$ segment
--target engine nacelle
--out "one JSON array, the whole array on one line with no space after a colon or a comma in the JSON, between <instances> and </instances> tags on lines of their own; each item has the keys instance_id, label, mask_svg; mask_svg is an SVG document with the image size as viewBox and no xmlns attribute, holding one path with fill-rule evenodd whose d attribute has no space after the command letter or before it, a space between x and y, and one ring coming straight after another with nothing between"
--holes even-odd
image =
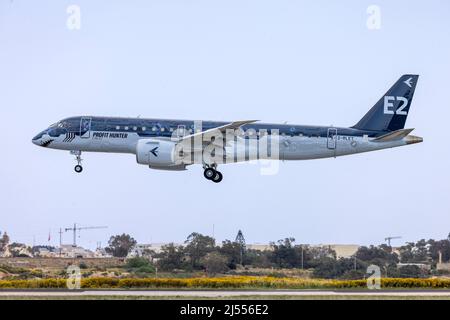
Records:
<instances>
[{"instance_id":1,"label":"engine nacelle","mask_svg":"<svg viewBox=\"0 0 450 320\"><path fill-rule=\"evenodd\" d=\"M148 165L152 168L158 168L177 167L181 165L181 163L176 161L176 143L169 141L162 141L150 139L142 139L138 141L136 149L136 156L138 164Z\"/></svg>"}]
</instances>

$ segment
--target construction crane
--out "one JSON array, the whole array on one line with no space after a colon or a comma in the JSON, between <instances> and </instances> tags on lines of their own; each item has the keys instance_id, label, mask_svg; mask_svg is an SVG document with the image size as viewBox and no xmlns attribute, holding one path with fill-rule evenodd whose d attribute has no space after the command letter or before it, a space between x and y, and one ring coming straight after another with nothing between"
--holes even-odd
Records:
<instances>
[{"instance_id":1,"label":"construction crane","mask_svg":"<svg viewBox=\"0 0 450 320\"><path fill-rule=\"evenodd\" d=\"M77 246L76 241L76 237L77 231L85 230L100 229L105 229L108 227L106 226L100 226L82 227L78 227L76 223L73 224L75 225L71 228L65 228L65 232L72 231L73 231L73 247L75 247Z\"/></svg>"},{"instance_id":2,"label":"construction crane","mask_svg":"<svg viewBox=\"0 0 450 320\"><path fill-rule=\"evenodd\" d=\"M385 241L387 241L388 246L391 247L391 240L397 239L401 239L403 237L399 236L389 236L391 237L387 237L386 236Z\"/></svg>"}]
</instances>

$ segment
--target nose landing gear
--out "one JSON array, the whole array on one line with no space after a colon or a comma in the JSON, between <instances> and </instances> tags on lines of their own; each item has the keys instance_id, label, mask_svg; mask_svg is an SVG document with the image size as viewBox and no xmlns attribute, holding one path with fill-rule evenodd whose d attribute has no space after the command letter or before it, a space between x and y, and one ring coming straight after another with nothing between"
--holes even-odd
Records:
<instances>
[{"instance_id":1,"label":"nose landing gear","mask_svg":"<svg viewBox=\"0 0 450 320\"><path fill-rule=\"evenodd\" d=\"M81 164L82 160L81 155L81 151L71 151L71 154L76 156L76 160L78 164L76 165L74 169L76 173L81 173L83 170L83 168Z\"/></svg>"},{"instance_id":2,"label":"nose landing gear","mask_svg":"<svg viewBox=\"0 0 450 320\"><path fill-rule=\"evenodd\" d=\"M212 181L215 183L219 183L223 180L223 176L222 173L216 170L216 166L212 167L206 167L204 171L204 177L208 180Z\"/></svg>"}]
</instances>

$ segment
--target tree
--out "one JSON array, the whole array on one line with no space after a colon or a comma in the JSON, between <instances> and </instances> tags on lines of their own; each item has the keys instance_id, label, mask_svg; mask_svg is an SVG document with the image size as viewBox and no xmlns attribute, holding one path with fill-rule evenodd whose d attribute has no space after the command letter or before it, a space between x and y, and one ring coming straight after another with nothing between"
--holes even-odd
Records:
<instances>
[{"instance_id":1,"label":"tree","mask_svg":"<svg viewBox=\"0 0 450 320\"><path fill-rule=\"evenodd\" d=\"M400 261L403 263L411 262L414 260L413 257L414 256L412 250L414 247L414 243L412 242L410 242L405 245L399 248L400 256Z\"/></svg>"},{"instance_id":2,"label":"tree","mask_svg":"<svg viewBox=\"0 0 450 320\"><path fill-rule=\"evenodd\" d=\"M185 242L186 246L185 249L185 253L189 256L192 268L195 269L201 269L200 260L202 258L215 249L215 240L211 237L207 236L197 233L193 233L189 236Z\"/></svg>"},{"instance_id":3,"label":"tree","mask_svg":"<svg viewBox=\"0 0 450 320\"><path fill-rule=\"evenodd\" d=\"M272 262L271 264L271 259L272 255L270 251L264 251L252 249L250 249L246 251L246 254L243 262L246 266L250 265L254 267L263 268L269 268L273 266Z\"/></svg>"},{"instance_id":4,"label":"tree","mask_svg":"<svg viewBox=\"0 0 450 320\"><path fill-rule=\"evenodd\" d=\"M382 246L378 247L372 246L369 247L361 246L356 253L356 258L369 264L372 264L380 266L385 266L389 265L393 263L398 263L398 258L397 254L391 252L390 247L386 246Z\"/></svg>"},{"instance_id":5,"label":"tree","mask_svg":"<svg viewBox=\"0 0 450 320\"><path fill-rule=\"evenodd\" d=\"M156 255L156 251L151 249L145 248L147 249L142 250L142 257L149 259L152 262L155 255Z\"/></svg>"},{"instance_id":6,"label":"tree","mask_svg":"<svg viewBox=\"0 0 450 320\"><path fill-rule=\"evenodd\" d=\"M437 241L429 239L428 242L429 255L434 263L439 261L439 251L442 255L442 262L446 262L450 261L450 242L447 240L441 240Z\"/></svg>"},{"instance_id":7,"label":"tree","mask_svg":"<svg viewBox=\"0 0 450 320\"><path fill-rule=\"evenodd\" d=\"M398 274L394 275L397 277L402 278L418 278L422 277L427 274L427 272L420 269L418 266L414 265L406 265L408 266L403 266L399 268L398 269Z\"/></svg>"},{"instance_id":8,"label":"tree","mask_svg":"<svg viewBox=\"0 0 450 320\"><path fill-rule=\"evenodd\" d=\"M336 252L329 246L323 246L311 247L307 245L302 245L295 247L300 258L301 259L302 252L303 250L303 267L307 269L310 268L314 268L325 260L330 259L336 260ZM301 260L300 261L300 267L301 265Z\"/></svg>"},{"instance_id":9,"label":"tree","mask_svg":"<svg viewBox=\"0 0 450 320\"><path fill-rule=\"evenodd\" d=\"M206 271L209 275L214 275L218 273L223 273L227 271L228 271L227 261L226 257L217 252L211 252L201 259L201 262L204 267Z\"/></svg>"},{"instance_id":10,"label":"tree","mask_svg":"<svg viewBox=\"0 0 450 320\"><path fill-rule=\"evenodd\" d=\"M430 245L423 239L415 243L414 242L408 243L404 246L400 247L400 261L403 263L423 263L429 261L429 251Z\"/></svg>"},{"instance_id":11,"label":"tree","mask_svg":"<svg viewBox=\"0 0 450 320\"><path fill-rule=\"evenodd\" d=\"M282 268L292 268L298 266L299 262L298 252L293 245L296 239L292 238L287 238L283 240L280 240L276 243L272 242L271 245L272 248L271 261L276 264L277 267Z\"/></svg>"},{"instance_id":12,"label":"tree","mask_svg":"<svg viewBox=\"0 0 450 320\"><path fill-rule=\"evenodd\" d=\"M334 279L338 278L353 279L361 279L364 275L367 265L363 262L359 260L356 260L356 271L355 268L355 262L354 258L341 258L337 260L336 259L327 257L321 260L321 261L314 269L313 276L320 278L329 278Z\"/></svg>"},{"instance_id":13,"label":"tree","mask_svg":"<svg viewBox=\"0 0 450 320\"><path fill-rule=\"evenodd\" d=\"M108 243L109 246L105 248L106 252L113 255L115 257L126 257L128 254L133 248L137 243L137 241L127 234L123 234L121 235L112 236Z\"/></svg>"},{"instance_id":14,"label":"tree","mask_svg":"<svg viewBox=\"0 0 450 320\"><path fill-rule=\"evenodd\" d=\"M320 263L315 266L313 273L314 276L320 278L334 278L338 276L340 274L337 267L337 263L335 259L331 258L324 258Z\"/></svg>"},{"instance_id":15,"label":"tree","mask_svg":"<svg viewBox=\"0 0 450 320\"><path fill-rule=\"evenodd\" d=\"M178 269L182 269L184 265L185 257L184 248L181 246L176 246L172 243L167 245L162 246L161 252L156 255L158 259L157 265L163 270L168 271L172 271Z\"/></svg>"},{"instance_id":16,"label":"tree","mask_svg":"<svg viewBox=\"0 0 450 320\"><path fill-rule=\"evenodd\" d=\"M222 246L219 249L219 253L223 255L227 260L227 264L230 269L236 269L237 264L240 264L241 254L241 246L240 244L236 242L231 242L230 240L226 240L222 242Z\"/></svg>"}]
</instances>

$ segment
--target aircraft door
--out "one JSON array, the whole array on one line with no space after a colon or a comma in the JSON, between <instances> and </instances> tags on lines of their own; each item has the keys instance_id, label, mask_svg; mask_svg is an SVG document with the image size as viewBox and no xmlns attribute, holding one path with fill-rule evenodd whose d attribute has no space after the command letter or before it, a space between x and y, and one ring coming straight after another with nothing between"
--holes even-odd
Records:
<instances>
[{"instance_id":1,"label":"aircraft door","mask_svg":"<svg viewBox=\"0 0 450 320\"><path fill-rule=\"evenodd\" d=\"M90 138L91 133L91 125L92 119L90 118L81 118L80 125L80 137L85 139Z\"/></svg>"},{"instance_id":2,"label":"aircraft door","mask_svg":"<svg viewBox=\"0 0 450 320\"><path fill-rule=\"evenodd\" d=\"M176 134L178 139L179 139L183 138L186 134L187 133L186 130L186 126L184 125L178 125L177 129L177 133Z\"/></svg>"},{"instance_id":3,"label":"aircraft door","mask_svg":"<svg viewBox=\"0 0 450 320\"><path fill-rule=\"evenodd\" d=\"M337 129L335 128L330 128L328 129L327 140L327 148L335 150L337 145Z\"/></svg>"}]
</instances>

